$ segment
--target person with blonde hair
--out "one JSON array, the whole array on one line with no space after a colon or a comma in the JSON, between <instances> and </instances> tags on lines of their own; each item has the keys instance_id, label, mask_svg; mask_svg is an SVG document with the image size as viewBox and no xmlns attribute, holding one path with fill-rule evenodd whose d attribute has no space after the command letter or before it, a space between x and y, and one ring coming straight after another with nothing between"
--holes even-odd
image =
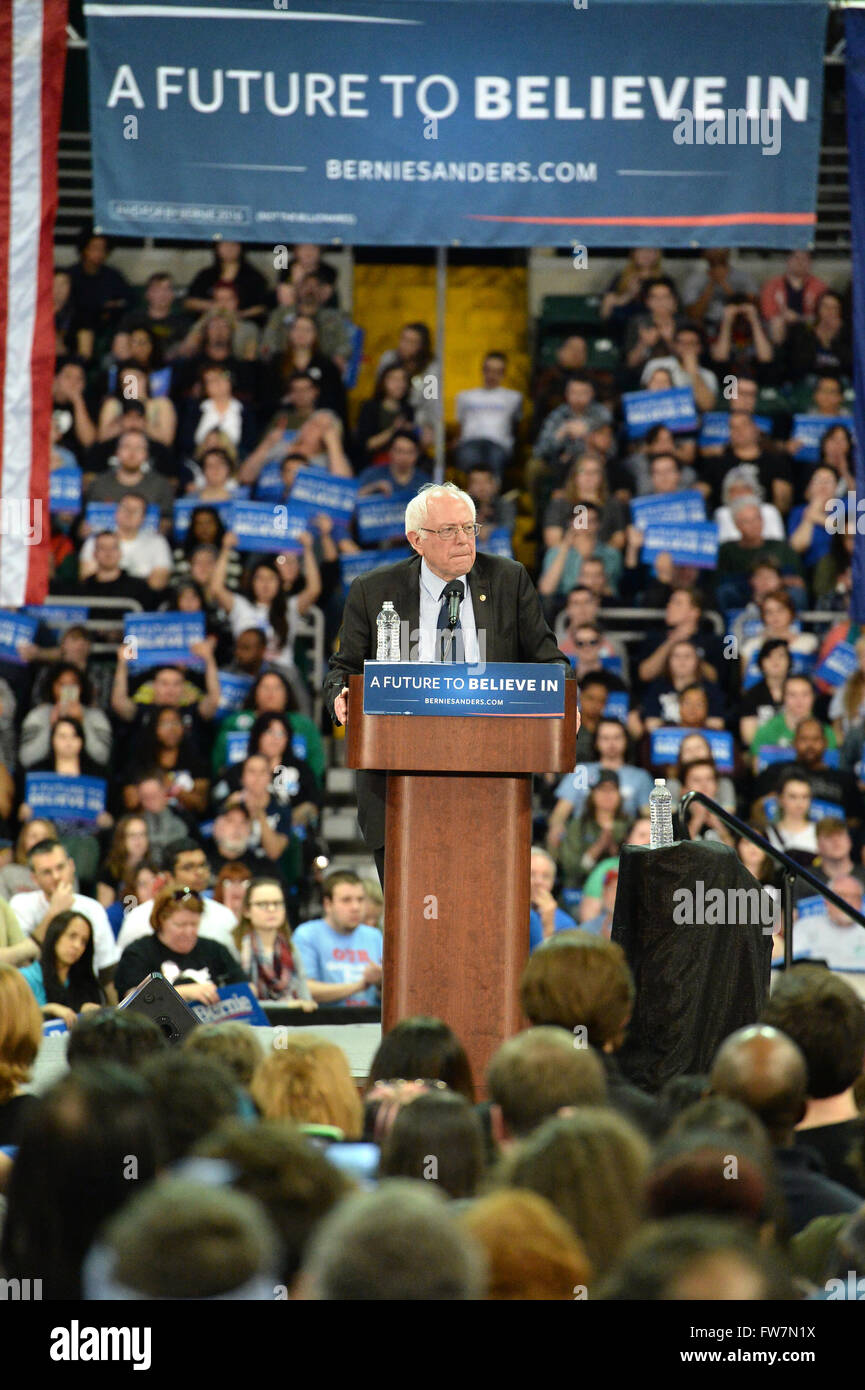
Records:
<instances>
[{"instance_id":1,"label":"person with blonde hair","mask_svg":"<svg viewBox=\"0 0 865 1390\"><path fill-rule=\"evenodd\" d=\"M457 1221L485 1250L489 1270L487 1299L495 1301L572 1301L585 1292L592 1276L591 1266L582 1243L574 1234L565 1220L545 1198L532 1191L502 1190L480 1198L458 1214Z\"/></svg>"},{"instance_id":2,"label":"person with blonde hair","mask_svg":"<svg viewBox=\"0 0 865 1390\"><path fill-rule=\"evenodd\" d=\"M290 1119L308 1131L339 1139L358 1140L362 1130L362 1104L344 1053L337 1045L320 1036L304 1032L279 1036L272 1051L257 1067L251 1084L251 1094L263 1117L269 1120Z\"/></svg>"},{"instance_id":3,"label":"person with blonde hair","mask_svg":"<svg viewBox=\"0 0 865 1390\"><path fill-rule=\"evenodd\" d=\"M23 1092L42 1040L42 1015L33 993L20 971L10 964L0 964L0 1146L17 1145L17 1135L23 1119L31 1106L36 1104L36 1098Z\"/></svg>"}]
</instances>

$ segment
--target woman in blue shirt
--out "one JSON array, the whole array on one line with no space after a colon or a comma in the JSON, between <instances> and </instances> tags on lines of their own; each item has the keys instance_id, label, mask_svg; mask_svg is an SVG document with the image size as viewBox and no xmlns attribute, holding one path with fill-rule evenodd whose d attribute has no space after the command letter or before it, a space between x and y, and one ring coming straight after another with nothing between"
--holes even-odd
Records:
<instances>
[{"instance_id":1,"label":"woman in blue shirt","mask_svg":"<svg viewBox=\"0 0 865 1390\"><path fill-rule=\"evenodd\" d=\"M88 919L76 910L67 910L54 917L46 929L40 960L25 967L22 971L34 994L44 1016L61 1018L70 1027L74 1026L78 1013L87 1008L99 1008L105 1001L94 971L92 926Z\"/></svg>"}]
</instances>

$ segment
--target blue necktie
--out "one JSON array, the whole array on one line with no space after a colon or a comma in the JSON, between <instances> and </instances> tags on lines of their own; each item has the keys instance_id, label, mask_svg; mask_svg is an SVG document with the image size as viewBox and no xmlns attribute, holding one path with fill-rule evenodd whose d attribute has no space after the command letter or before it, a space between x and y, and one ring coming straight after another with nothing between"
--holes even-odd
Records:
<instances>
[{"instance_id":1,"label":"blue necktie","mask_svg":"<svg viewBox=\"0 0 865 1390\"><path fill-rule=\"evenodd\" d=\"M436 657L437 661L451 662L455 661L457 648L456 633L462 634L461 621L458 613L456 626L451 630L449 626L449 600L443 590L437 626L436 647ZM461 602L466 589L462 581L457 580L460 590Z\"/></svg>"}]
</instances>

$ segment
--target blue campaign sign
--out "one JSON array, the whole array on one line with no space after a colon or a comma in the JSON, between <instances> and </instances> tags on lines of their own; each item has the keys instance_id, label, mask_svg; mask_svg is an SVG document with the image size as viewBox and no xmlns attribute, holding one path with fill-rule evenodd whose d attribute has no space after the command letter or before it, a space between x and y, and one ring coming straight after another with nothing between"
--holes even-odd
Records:
<instances>
[{"instance_id":1,"label":"blue campaign sign","mask_svg":"<svg viewBox=\"0 0 865 1390\"><path fill-rule=\"evenodd\" d=\"M630 504L633 524L643 531L650 526L704 522L706 518L705 498L698 490L685 490L671 494L654 494L633 498Z\"/></svg>"},{"instance_id":2,"label":"blue campaign sign","mask_svg":"<svg viewBox=\"0 0 865 1390\"><path fill-rule=\"evenodd\" d=\"M320 0L308 7L257 0L156 0L132 4L86 1L95 221L108 235L291 243L299 236L369 245L566 245L627 246L653 236L668 245L804 245L814 230L826 6L813 0L774 4L727 0L709 6L615 0L467 0L447 5L419 0ZM130 160L129 116L148 130ZM759 55L743 64L743 36L760 33Z\"/></svg>"},{"instance_id":3,"label":"blue campaign sign","mask_svg":"<svg viewBox=\"0 0 865 1390\"><path fill-rule=\"evenodd\" d=\"M817 798L812 798L808 815L809 821L816 822L824 818L846 819L842 805ZM764 801L764 808L767 817L773 821L777 819L779 804L776 796L767 796Z\"/></svg>"},{"instance_id":4,"label":"blue campaign sign","mask_svg":"<svg viewBox=\"0 0 865 1390\"><path fill-rule=\"evenodd\" d=\"M26 774L25 787L25 801L32 811L34 816L62 822L77 822L91 825L106 809L106 783L103 779L87 776L72 777L54 773L33 773Z\"/></svg>"},{"instance_id":5,"label":"blue campaign sign","mask_svg":"<svg viewBox=\"0 0 865 1390\"><path fill-rule=\"evenodd\" d=\"M796 754L794 748L777 745L762 745L755 757L755 770L758 774L770 766L795 760Z\"/></svg>"},{"instance_id":6,"label":"blue campaign sign","mask_svg":"<svg viewBox=\"0 0 865 1390\"><path fill-rule=\"evenodd\" d=\"M826 910L826 904L824 899L817 895L800 898L795 905L795 921L823 915Z\"/></svg>"},{"instance_id":7,"label":"blue campaign sign","mask_svg":"<svg viewBox=\"0 0 865 1390\"><path fill-rule=\"evenodd\" d=\"M510 531L506 528L496 528L491 530L485 540L478 538L477 545L477 550L484 553L500 556L506 558L513 558L512 538Z\"/></svg>"},{"instance_id":8,"label":"blue campaign sign","mask_svg":"<svg viewBox=\"0 0 865 1390\"><path fill-rule=\"evenodd\" d=\"M90 609L79 605L56 603L51 603L40 606L27 606L22 610L24 614L35 619L38 623L44 625L50 632L62 632L66 627L85 623Z\"/></svg>"},{"instance_id":9,"label":"blue campaign sign","mask_svg":"<svg viewBox=\"0 0 865 1390\"><path fill-rule=\"evenodd\" d=\"M699 440L700 447L704 448L719 445L724 446L729 442L730 432L730 417L728 412L706 412L702 418ZM772 435L773 423L770 417L755 414L753 418L760 431L767 435Z\"/></svg>"},{"instance_id":10,"label":"blue campaign sign","mask_svg":"<svg viewBox=\"0 0 865 1390\"><path fill-rule=\"evenodd\" d=\"M19 644L33 644L40 620L25 613L0 610L0 660L16 664L24 664L18 650Z\"/></svg>"},{"instance_id":11,"label":"blue campaign sign","mask_svg":"<svg viewBox=\"0 0 865 1390\"><path fill-rule=\"evenodd\" d=\"M226 735L226 760L229 765L234 765L243 761L247 755L249 740L249 731L241 730L233 730Z\"/></svg>"},{"instance_id":12,"label":"blue campaign sign","mask_svg":"<svg viewBox=\"0 0 865 1390\"><path fill-rule=\"evenodd\" d=\"M343 588L347 592L352 582L361 575L369 573L375 570L410 558L415 552L408 546L385 551L365 552L343 555L340 559L340 571Z\"/></svg>"},{"instance_id":13,"label":"blue campaign sign","mask_svg":"<svg viewBox=\"0 0 865 1390\"><path fill-rule=\"evenodd\" d=\"M607 719L616 719L622 723L626 723L629 710L629 698L627 692L621 691L613 691L608 696L603 711L603 717Z\"/></svg>"},{"instance_id":14,"label":"blue campaign sign","mask_svg":"<svg viewBox=\"0 0 865 1390\"><path fill-rule=\"evenodd\" d=\"M254 486L255 499L262 501L284 500L287 491L282 475L281 460L275 459L265 463L260 472Z\"/></svg>"},{"instance_id":15,"label":"blue campaign sign","mask_svg":"<svg viewBox=\"0 0 865 1390\"><path fill-rule=\"evenodd\" d=\"M820 415L796 414L793 418L792 440L802 441L803 446L794 454L797 460L808 463L816 463L819 459L820 442L827 431L837 425L842 425L853 433L854 423L850 416L829 417Z\"/></svg>"},{"instance_id":16,"label":"blue campaign sign","mask_svg":"<svg viewBox=\"0 0 865 1390\"><path fill-rule=\"evenodd\" d=\"M646 564L654 564L659 554L669 553L674 563L708 569L716 569L718 554L718 528L715 522L696 522L684 525L649 526L644 533L641 561Z\"/></svg>"},{"instance_id":17,"label":"blue campaign sign","mask_svg":"<svg viewBox=\"0 0 865 1390\"><path fill-rule=\"evenodd\" d=\"M261 552L271 554L291 552L302 553L302 545L296 537L308 527L308 514L299 509L262 502L239 501L233 504L231 516L231 528L237 537L237 547L240 552Z\"/></svg>"},{"instance_id":18,"label":"blue campaign sign","mask_svg":"<svg viewBox=\"0 0 865 1390\"><path fill-rule=\"evenodd\" d=\"M701 734L709 744L712 756L718 771L724 773L731 773L734 769L734 754L733 735L723 730L674 727L662 727L652 732L650 744L650 759L652 766L657 768L671 765L677 762L682 741L688 734Z\"/></svg>"},{"instance_id":19,"label":"blue campaign sign","mask_svg":"<svg viewBox=\"0 0 865 1390\"><path fill-rule=\"evenodd\" d=\"M798 675L811 675L816 658L815 653L791 652L791 673ZM758 651L753 651L743 676L743 690L749 690L763 679L763 674L759 666L758 657Z\"/></svg>"},{"instance_id":20,"label":"blue campaign sign","mask_svg":"<svg viewBox=\"0 0 865 1390\"><path fill-rule=\"evenodd\" d=\"M220 999L219 1003L210 1005L191 1001L189 1006L201 1023L221 1023L231 1021L239 1021L254 1026L264 1027L269 1026L267 1017L247 982L218 987L217 992Z\"/></svg>"},{"instance_id":21,"label":"blue campaign sign","mask_svg":"<svg viewBox=\"0 0 865 1390\"><path fill-rule=\"evenodd\" d=\"M674 432L691 432L697 429L698 421L693 393L689 386L661 391L639 391L623 393L622 400L627 432L630 438L642 438L654 425L663 424Z\"/></svg>"},{"instance_id":22,"label":"blue campaign sign","mask_svg":"<svg viewBox=\"0 0 865 1390\"><path fill-rule=\"evenodd\" d=\"M205 640L205 619L202 613L169 612L153 614L127 614L124 625L124 642L130 652L130 669L137 672L163 664L173 664L202 669L204 662L190 651L190 644Z\"/></svg>"},{"instance_id":23,"label":"blue campaign sign","mask_svg":"<svg viewBox=\"0 0 865 1390\"><path fill-rule=\"evenodd\" d=\"M358 499L356 512L358 533L361 543L371 544L404 536L407 499L401 498L370 496Z\"/></svg>"},{"instance_id":24,"label":"blue campaign sign","mask_svg":"<svg viewBox=\"0 0 865 1390\"><path fill-rule=\"evenodd\" d=\"M366 661L364 667L364 714L451 715L559 717L564 713L565 675L563 668L546 664L494 663L481 668L459 664L388 663Z\"/></svg>"},{"instance_id":25,"label":"blue campaign sign","mask_svg":"<svg viewBox=\"0 0 865 1390\"><path fill-rule=\"evenodd\" d=\"M82 491L82 473L78 467L65 466L51 471L49 481L50 513L77 513L81 509Z\"/></svg>"},{"instance_id":26,"label":"blue campaign sign","mask_svg":"<svg viewBox=\"0 0 865 1390\"><path fill-rule=\"evenodd\" d=\"M104 531L116 531L116 503L104 502L89 502L85 510L85 521L92 536ZM152 504L147 506L142 531L159 531L160 513L158 505Z\"/></svg>"},{"instance_id":27,"label":"blue campaign sign","mask_svg":"<svg viewBox=\"0 0 865 1390\"><path fill-rule=\"evenodd\" d=\"M297 473L289 495L291 506L302 503L309 507L311 514L323 513L340 522L347 523L353 515L357 499L357 481L353 478L336 477L322 469L312 468L300 468Z\"/></svg>"},{"instance_id":28,"label":"blue campaign sign","mask_svg":"<svg viewBox=\"0 0 865 1390\"><path fill-rule=\"evenodd\" d=\"M858 659L855 648L852 644L845 641L837 644L814 672L815 678L821 679L834 688L841 686L853 675L858 668Z\"/></svg>"},{"instance_id":29,"label":"blue campaign sign","mask_svg":"<svg viewBox=\"0 0 865 1390\"><path fill-rule=\"evenodd\" d=\"M242 674L237 674L219 671L220 698L216 713L221 716L241 709L253 685L253 678Z\"/></svg>"},{"instance_id":30,"label":"blue campaign sign","mask_svg":"<svg viewBox=\"0 0 865 1390\"><path fill-rule=\"evenodd\" d=\"M206 502L194 497L185 497L175 501L173 508L173 533L175 541L182 542L187 538L192 516L195 511L205 508L215 511L223 525L228 529L231 523L233 501L213 502Z\"/></svg>"}]
</instances>

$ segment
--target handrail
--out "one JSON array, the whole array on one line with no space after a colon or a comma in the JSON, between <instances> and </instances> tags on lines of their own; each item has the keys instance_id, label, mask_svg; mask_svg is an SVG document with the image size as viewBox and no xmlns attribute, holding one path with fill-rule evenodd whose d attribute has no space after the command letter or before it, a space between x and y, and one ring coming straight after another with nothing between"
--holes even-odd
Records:
<instances>
[{"instance_id":1,"label":"handrail","mask_svg":"<svg viewBox=\"0 0 865 1390\"><path fill-rule=\"evenodd\" d=\"M784 920L784 970L792 965L793 940L793 920L792 886L796 877L801 878L818 891L819 896L831 902L859 925L865 928L865 914L854 908L832 890L810 870L803 867L757 832L752 827L704 793L694 790L683 794L678 809L680 827L684 837L688 839L686 813L692 801L697 800L703 804L741 836L748 839L783 868L782 895L782 908Z\"/></svg>"}]
</instances>

